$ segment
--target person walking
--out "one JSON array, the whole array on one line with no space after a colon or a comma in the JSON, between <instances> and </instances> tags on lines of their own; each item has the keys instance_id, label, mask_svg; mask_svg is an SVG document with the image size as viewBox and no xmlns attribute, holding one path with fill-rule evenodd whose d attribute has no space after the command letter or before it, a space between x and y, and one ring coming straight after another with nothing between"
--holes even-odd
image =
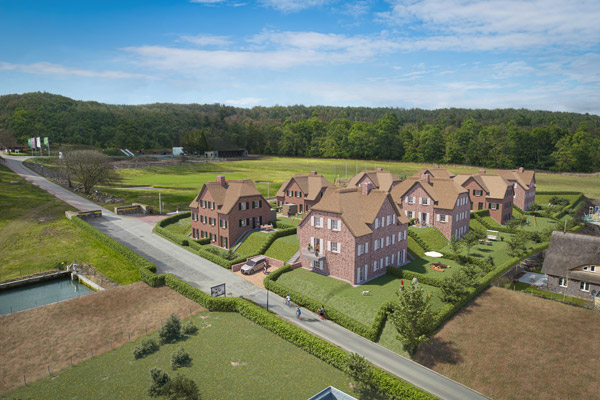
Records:
<instances>
[{"instance_id":1,"label":"person walking","mask_svg":"<svg viewBox=\"0 0 600 400\"><path fill-rule=\"evenodd\" d=\"M297 318L300 319L301 319L301 311L300 307L297 307L296 314Z\"/></svg>"},{"instance_id":2,"label":"person walking","mask_svg":"<svg viewBox=\"0 0 600 400\"><path fill-rule=\"evenodd\" d=\"M320 315L322 321L323 319L324 321L325 315L325 311L324 306L323 304L319 310L318 314Z\"/></svg>"},{"instance_id":3,"label":"person walking","mask_svg":"<svg viewBox=\"0 0 600 400\"><path fill-rule=\"evenodd\" d=\"M286 296L286 303L289 307L291 304L291 299L289 293Z\"/></svg>"}]
</instances>

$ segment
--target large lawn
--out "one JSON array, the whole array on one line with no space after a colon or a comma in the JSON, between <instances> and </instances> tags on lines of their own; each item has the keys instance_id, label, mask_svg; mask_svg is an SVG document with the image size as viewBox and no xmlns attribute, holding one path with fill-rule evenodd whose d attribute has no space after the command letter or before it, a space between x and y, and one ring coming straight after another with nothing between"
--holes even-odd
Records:
<instances>
[{"instance_id":1,"label":"large lawn","mask_svg":"<svg viewBox=\"0 0 600 400\"><path fill-rule=\"evenodd\" d=\"M442 257L434 258L436 257L422 256L402 266L401 269L406 270L422 274L426 274L432 277L439 278L444 278L453 274L462 267L457 261L451 260ZM432 264L440 261L442 264L450 266L450 268L446 268L442 271L434 270L430 268Z\"/></svg>"},{"instance_id":2,"label":"large lawn","mask_svg":"<svg viewBox=\"0 0 600 400\"><path fill-rule=\"evenodd\" d=\"M294 235L286 236L276 239L272 244L267 250L265 254L267 256L286 262L299 250L299 242L296 234Z\"/></svg>"},{"instance_id":3,"label":"large lawn","mask_svg":"<svg viewBox=\"0 0 600 400\"><path fill-rule=\"evenodd\" d=\"M52 379L44 379L12 393L17 398L69 399L73 398L98 399L118 398L123 399L148 399L146 391L150 384L149 368L156 367L166 370L171 376L177 375L170 367L170 355L177 348L184 347L192 357L192 365L180 369L176 372L191 378L198 384L201 399L306 399L330 385L349 392L349 376L235 313L222 313L214 312L199 314L191 319L200 328L198 334L176 344L163 345L158 352L143 359L135 360L132 354L133 347L139 342L131 343L67 370Z\"/></svg>"},{"instance_id":4,"label":"large lawn","mask_svg":"<svg viewBox=\"0 0 600 400\"><path fill-rule=\"evenodd\" d=\"M174 223L168 224L165 228L165 229L174 233L185 235L188 235L192 230L191 221L191 217L187 217L189 218L183 218L179 220Z\"/></svg>"},{"instance_id":5,"label":"large lawn","mask_svg":"<svg viewBox=\"0 0 600 400\"><path fill-rule=\"evenodd\" d=\"M342 178L351 177L358 171L368 168L382 167L400 176L410 176L423 167L431 167L433 164L425 164L394 162L381 162L301 158L265 157L257 160L243 160L239 161L181 165L165 167L152 167L140 169L123 169L118 172L124 180L117 186L104 189L124 198L126 204L137 201L158 207L158 191L124 189L133 186L151 186L161 188L162 198L168 211L186 208L205 182L214 180L217 175L224 175L229 179L251 178L255 183L260 192L266 196L274 197L281 184L296 174L316 170L332 182L337 174ZM581 191L589 197L600 198L600 177L592 177L566 176L554 174L536 173L537 190ZM477 173L478 167L448 166L453 173Z\"/></svg>"},{"instance_id":6,"label":"large lawn","mask_svg":"<svg viewBox=\"0 0 600 400\"><path fill-rule=\"evenodd\" d=\"M11 279L53 269L62 261L71 262L75 260L80 263L89 263L98 270L121 284L128 284L139 280L138 268L130 261L90 236L64 217L65 210L74 210L70 206L24 180L4 166L0 166L0 239L0 252L2 259L0 266L0 281ZM10 184L11 181L17 181L21 184Z\"/></svg>"},{"instance_id":7,"label":"large lawn","mask_svg":"<svg viewBox=\"0 0 600 400\"><path fill-rule=\"evenodd\" d=\"M410 231L415 233L423 240L424 240L428 247L427 250L431 250L435 251L440 249L444 247L448 244L448 241L443 235L440 231L433 227L420 228L414 227L409 227Z\"/></svg>"},{"instance_id":8,"label":"large lawn","mask_svg":"<svg viewBox=\"0 0 600 400\"><path fill-rule=\"evenodd\" d=\"M270 233L262 232L253 232L248 236L236 251L236 253L246 255L250 255L255 253L262 245L266 243L270 236Z\"/></svg>"},{"instance_id":9,"label":"large lawn","mask_svg":"<svg viewBox=\"0 0 600 400\"><path fill-rule=\"evenodd\" d=\"M376 313L384 302L396 299L396 291L401 287L400 278L389 275L382 276L356 287L337 279L299 268L291 272L281 275L278 281L284 285L324 304L330 306L363 323L370 326ZM441 309L442 303L439 297L439 288L427 285L422 285L427 292L433 293L433 310ZM370 291L370 295L366 296L360 294L366 290Z\"/></svg>"},{"instance_id":10,"label":"large lawn","mask_svg":"<svg viewBox=\"0 0 600 400\"><path fill-rule=\"evenodd\" d=\"M600 392L600 381L597 376L598 355L600 351L600 342L595 334L600 324L599 313L535 297L522 293L494 287L490 287L442 327L432 339L431 344L421 347L416 356L417 361L494 399L597 399Z\"/></svg>"}]
</instances>

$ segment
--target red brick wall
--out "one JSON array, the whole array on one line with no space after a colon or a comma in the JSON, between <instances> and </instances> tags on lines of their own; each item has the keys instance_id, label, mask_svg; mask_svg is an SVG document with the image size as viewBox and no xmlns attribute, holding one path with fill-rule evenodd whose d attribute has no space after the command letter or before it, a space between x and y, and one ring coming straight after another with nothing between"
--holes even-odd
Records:
<instances>
[{"instance_id":1,"label":"red brick wall","mask_svg":"<svg viewBox=\"0 0 600 400\"><path fill-rule=\"evenodd\" d=\"M489 207L489 203L498 203L499 205L498 210L489 209L489 215L498 223L503 224L512 216L512 206L513 198L512 194L506 193L506 196L502 199L494 199L486 196L486 193L477 182L472 179L468 179L462 186L468 190L469 190L469 197L471 202L473 203L472 210L475 211L479 210L479 203L483 203L482 209L488 209ZM482 190L482 196L476 196L473 194L473 190Z\"/></svg>"},{"instance_id":2,"label":"red brick wall","mask_svg":"<svg viewBox=\"0 0 600 400\"><path fill-rule=\"evenodd\" d=\"M526 191L525 189L518 184L516 184L514 200L513 200L515 205L525 211L529 210L529 208L535 201L535 195L536 191L535 184L529 185L530 189Z\"/></svg>"},{"instance_id":3,"label":"red brick wall","mask_svg":"<svg viewBox=\"0 0 600 400\"><path fill-rule=\"evenodd\" d=\"M355 285L360 284L377 277L385 274L385 257L388 256L388 264L391 264L391 255L394 254L394 265L397 265L397 252L402 251L405 255L407 240L398 241L398 231L406 231L407 225L394 223L387 225L387 215L395 215L392 204L386 200L378 214L378 219L385 215L386 221L386 226L375 229L372 234L355 238L337 214L315 211L310 212L299 226L298 231L301 253L300 261L305 269L313 270L310 259L302 256L302 251L306 251L311 241L311 237L322 239L321 253L325 254L323 269L314 268L314 271L340 279ZM357 256L357 244L369 242L369 251L361 256ZM336 219L340 221L340 231L334 231L328 228L327 219ZM335 253L327 249L327 241L333 241L341 244L340 253ZM364 271L365 265L368 267L367 280L357 281L358 267ZM323 228L311 226L311 217L323 217ZM384 248L374 251L374 240L384 239ZM385 237L395 235L394 245L385 246ZM379 266L377 270L373 270L373 261L383 259L384 263L383 267Z\"/></svg>"}]
</instances>

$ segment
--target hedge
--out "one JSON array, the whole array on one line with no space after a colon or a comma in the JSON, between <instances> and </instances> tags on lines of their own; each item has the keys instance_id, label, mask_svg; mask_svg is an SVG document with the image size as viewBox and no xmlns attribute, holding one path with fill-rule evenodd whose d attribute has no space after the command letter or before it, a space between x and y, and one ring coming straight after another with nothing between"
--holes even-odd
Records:
<instances>
[{"instance_id":1,"label":"hedge","mask_svg":"<svg viewBox=\"0 0 600 400\"><path fill-rule=\"evenodd\" d=\"M430 250L427 244L417 233L412 230L408 230L408 236L410 237L426 252Z\"/></svg>"},{"instance_id":2,"label":"hedge","mask_svg":"<svg viewBox=\"0 0 600 400\"><path fill-rule=\"evenodd\" d=\"M202 245L210 243L210 239L206 238L204 239L196 240L184 235L172 232L165 228L167 226L185 218L189 218L191 214L190 212L184 212L166 218L158 222L153 229L153 232L161 236L174 243L185 247L189 246L196 251L200 249Z\"/></svg>"},{"instance_id":3,"label":"hedge","mask_svg":"<svg viewBox=\"0 0 600 400\"><path fill-rule=\"evenodd\" d=\"M407 247L408 251L413 258L419 258L423 257L426 250L421 247L418 243L413 237L409 235L408 238L407 243Z\"/></svg>"}]
</instances>

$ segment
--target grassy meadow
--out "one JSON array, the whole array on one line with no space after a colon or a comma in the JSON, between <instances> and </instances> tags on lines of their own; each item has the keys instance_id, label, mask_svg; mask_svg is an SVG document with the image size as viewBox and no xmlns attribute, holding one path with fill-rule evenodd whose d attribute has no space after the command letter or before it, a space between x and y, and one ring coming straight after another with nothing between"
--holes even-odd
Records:
<instances>
[{"instance_id":1,"label":"grassy meadow","mask_svg":"<svg viewBox=\"0 0 600 400\"><path fill-rule=\"evenodd\" d=\"M17 398L72 399L76 398L95 399L119 398L126 399L148 399L147 390L151 383L149 369L155 367L161 368L173 377L179 373L196 381L202 399L306 399L330 385L349 393L350 378L344 373L255 324L236 313L204 312L190 318L199 329L198 333L187 337L178 343L162 345L159 351L142 359L135 360L131 352L139 340L68 369L52 378L40 380L10 394ZM191 366L173 371L170 366L170 356L178 347L184 347L192 358Z\"/></svg>"},{"instance_id":2,"label":"grassy meadow","mask_svg":"<svg viewBox=\"0 0 600 400\"><path fill-rule=\"evenodd\" d=\"M11 280L19 277L54 269L63 261L70 263L74 260L93 265L98 270L121 284L128 284L139 280L139 274L136 266L108 247L92 238L64 217L65 211L75 209L44 191L26 181L4 166L0 166L0 231L0 252L3 261L0 265L0 281ZM13 185L9 182L21 182Z\"/></svg>"}]
</instances>

